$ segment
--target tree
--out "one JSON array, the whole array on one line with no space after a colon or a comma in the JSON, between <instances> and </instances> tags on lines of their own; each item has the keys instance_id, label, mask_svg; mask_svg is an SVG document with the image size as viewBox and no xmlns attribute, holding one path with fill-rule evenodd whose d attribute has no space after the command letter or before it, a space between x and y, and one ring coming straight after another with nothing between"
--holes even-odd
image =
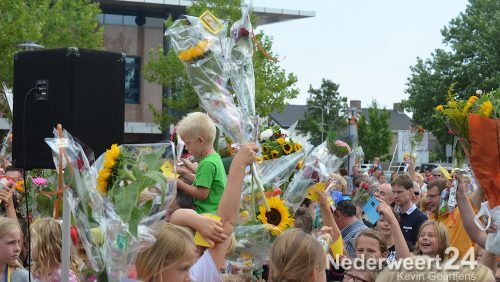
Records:
<instances>
[{"instance_id":1,"label":"tree","mask_svg":"<svg viewBox=\"0 0 500 282\"><path fill-rule=\"evenodd\" d=\"M297 129L304 133L310 133L312 144L317 145L324 141L322 138L322 131L323 133L323 137L326 141L327 132L332 131L339 131L346 128L346 117L342 110L347 108L347 98L341 97L338 91L339 85L327 79L323 79L319 89L314 89L311 85L308 91L311 98L307 102L307 109L302 120L300 120L297 126ZM325 125L321 124L323 115ZM340 137L338 133L336 137Z\"/></svg>"},{"instance_id":2,"label":"tree","mask_svg":"<svg viewBox=\"0 0 500 282\"><path fill-rule=\"evenodd\" d=\"M20 50L16 46L27 41L33 41L47 48L68 47L73 46L84 48L102 49L103 43L103 30L98 21L98 16L101 12L98 2L87 0L26 0L20 1L0 0L0 62L0 80L12 87L13 75L14 53ZM6 107L6 103L3 103L2 113L9 112Z\"/></svg>"},{"instance_id":3,"label":"tree","mask_svg":"<svg viewBox=\"0 0 500 282\"><path fill-rule=\"evenodd\" d=\"M358 122L358 136L359 144L363 149L365 159L372 160L376 157L385 155L389 153L389 148L392 141L392 134L389 128L389 124L388 120L390 116L390 112L385 109L379 109L376 101L372 101L372 103L368 110L368 120L362 114Z\"/></svg>"},{"instance_id":4,"label":"tree","mask_svg":"<svg viewBox=\"0 0 500 282\"><path fill-rule=\"evenodd\" d=\"M408 79L406 93L410 95L404 103L404 107L413 113L413 120L417 123L422 125L436 136L444 149L444 145L452 143L452 136L448 135L448 130L445 125L440 123L432 117L435 106L444 103L449 86L454 85L454 90L460 98L466 98L472 95L479 89L487 91L500 87L500 19L498 12L500 8L500 2L495 0L471 0L465 11L455 18L442 30L443 41L448 50L438 49L432 53L430 58L425 60L418 58L416 65L411 67L411 74Z\"/></svg>"},{"instance_id":5,"label":"tree","mask_svg":"<svg viewBox=\"0 0 500 282\"><path fill-rule=\"evenodd\" d=\"M149 54L150 59L145 66L144 78L149 81L159 83L168 90L163 102L164 106L162 110L158 110L155 105L149 104L154 116L154 121L160 124L160 128L164 129L168 128L169 124L177 122L182 114L199 109L199 101L196 93L189 83L189 79L180 61L173 50L170 50L167 45L166 49L151 50ZM294 86L297 80L296 76L292 73L287 73L275 62L270 60L259 51L255 51L253 58L256 86L256 95L255 99L257 115L266 116L274 110L282 110L285 105L285 100L295 98L299 92ZM232 22L238 20L241 16L239 0L200 0L194 2L187 10L188 15L199 15L208 8L219 18L228 19ZM273 57L277 56L272 50L272 39L261 32L256 35L257 39L269 55ZM164 26L168 27L172 24L172 20L167 20ZM256 17L252 15L252 22L254 26L257 21Z\"/></svg>"}]
</instances>

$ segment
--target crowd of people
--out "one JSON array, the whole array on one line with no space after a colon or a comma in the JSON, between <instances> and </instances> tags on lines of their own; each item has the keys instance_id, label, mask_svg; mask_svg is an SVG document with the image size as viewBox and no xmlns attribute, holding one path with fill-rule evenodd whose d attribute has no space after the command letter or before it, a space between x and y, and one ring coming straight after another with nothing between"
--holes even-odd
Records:
<instances>
[{"instance_id":1,"label":"crowd of people","mask_svg":"<svg viewBox=\"0 0 500 282\"><path fill-rule=\"evenodd\" d=\"M306 199L295 214L294 225L275 238L263 264L263 274L244 277L228 270L227 258L234 252L237 243L233 234L238 222L243 181L248 166L255 161L259 149L256 144L240 145L227 174L221 158L213 147L216 134L215 125L205 113L190 113L177 125L177 132L195 161L184 159L178 164L177 197L167 208L168 212L165 219L154 226L156 240L154 244L140 251L129 277L141 281L271 281L491 281L499 277L497 255L484 251L486 233L497 232L494 224L488 231L481 231L474 226L472 217L486 199L481 187L473 184L470 177L460 170L451 172L438 168L431 171L416 171L412 160L408 160L408 171L386 177L378 159L366 174L361 173L359 166L352 166L350 175L346 168L331 173L327 190L317 189L318 201ZM14 183L21 179L21 171L7 167L3 173L8 180L0 192L4 215L0 219L0 281L61 281L61 224L57 220L46 218L38 219L28 228L16 210ZM352 200L361 188L377 198L379 219L375 223L369 222L362 208ZM83 252L73 251L71 261L70 281L97 281L96 276L84 274L81 266L85 256ZM442 194L456 184L456 206L442 212ZM331 238L331 245L341 245L341 251L332 247L326 249L320 239L324 234ZM204 238L208 247L195 244L195 231ZM342 194L332 203L329 198L332 189ZM422 262L426 268L408 267ZM78 247L78 240L74 237L73 244ZM376 262L376 267L370 268L370 262ZM358 259L361 263L348 265ZM203 214L217 215L208 217Z\"/></svg>"}]
</instances>

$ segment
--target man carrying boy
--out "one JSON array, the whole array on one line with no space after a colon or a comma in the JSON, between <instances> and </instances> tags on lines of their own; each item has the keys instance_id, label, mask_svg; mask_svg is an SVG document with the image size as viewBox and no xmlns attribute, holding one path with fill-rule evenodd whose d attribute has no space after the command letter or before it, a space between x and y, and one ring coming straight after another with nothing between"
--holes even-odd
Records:
<instances>
[{"instance_id":1,"label":"man carrying boy","mask_svg":"<svg viewBox=\"0 0 500 282\"><path fill-rule=\"evenodd\" d=\"M196 208L196 212L200 214L205 213L209 213L216 214L219 202L226 186L227 178L220 155L214 150L213 145L216 133L215 125L206 113L194 112L189 114L180 121L177 128L178 133L185 144L185 148L199 161L194 177L188 170L181 168L178 169L180 176L189 181L193 181L191 185L179 179L177 181L177 187L193 197Z\"/></svg>"}]
</instances>

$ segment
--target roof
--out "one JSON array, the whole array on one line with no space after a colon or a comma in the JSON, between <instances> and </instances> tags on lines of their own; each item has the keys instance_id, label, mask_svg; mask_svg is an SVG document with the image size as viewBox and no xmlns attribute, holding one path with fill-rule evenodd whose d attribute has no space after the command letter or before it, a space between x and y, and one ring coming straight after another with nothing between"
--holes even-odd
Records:
<instances>
[{"instance_id":1,"label":"roof","mask_svg":"<svg viewBox=\"0 0 500 282\"><path fill-rule=\"evenodd\" d=\"M186 7L190 5L192 1L176 0L98 0L102 9L103 13L126 15L140 15L148 17L167 18L171 15L175 18L180 15L186 13ZM262 25L304 18L315 17L315 12L309 11L282 9L259 7L254 7L254 13L259 17L258 25Z\"/></svg>"},{"instance_id":2,"label":"roof","mask_svg":"<svg viewBox=\"0 0 500 282\"><path fill-rule=\"evenodd\" d=\"M307 105L286 105L283 111L281 112L274 111L269 115L272 120L279 124L282 128L287 128L297 121L303 119L305 112L307 108ZM390 113L389 126L391 131L406 130L410 128L411 123L411 119L407 115L396 110L387 110L391 112ZM361 114L368 118L368 109L361 109Z\"/></svg>"},{"instance_id":3,"label":"roof","mask_svg":"<svg viewBox=\"0 0 500 282\"><path fill-rule=\"evenodd\" d=\"M412 123L411 119L405 114L396 110L388 110L390 113L389 124L391 132L392 131L405 130L409 130L410 127ZM368 110L366 107L365 109L361 109L361 113L369 122L368 115Z\"/></svg>"},{"instance_id":4,"label":"roof","mask_svg":"<svg viewBox=\"0 0 500 282\"><path fill-rule=\"evenodd\" d=\"M297 121L303 118L306 110L306 106L304 105L286 105L283 111L279 112L275 111L269 114L270 118L280 125L280 126L284 128L288 128L292 125Z\"/></svg>"}]
</instances>

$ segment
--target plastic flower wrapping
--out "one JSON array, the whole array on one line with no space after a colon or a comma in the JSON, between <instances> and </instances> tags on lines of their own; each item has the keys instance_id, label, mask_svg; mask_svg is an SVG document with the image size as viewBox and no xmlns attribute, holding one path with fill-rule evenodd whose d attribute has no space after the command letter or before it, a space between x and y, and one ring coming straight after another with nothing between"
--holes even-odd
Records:
<instances>
[{"instance_id":1,"label":"plastic flower wrapping","mask_svg":"<svg viewBox=\"0 0 500 282\"><path fill-rule=\"evenodd\" d=\"M251 7L242 5L242 18L233 24L228 37L228 26L226 21L221 21L208 11L204 13L199 17L186 16L186 19L176 20L166 33L170 38L174 49L185 68L191 83L198 95L201 106L221 129L226 134L236 143L243 144L257 139L257 117L255 111L255 85L252 58L253 54L253 45L250 36L252 29L250 18ZM250 167L259 187L258 192L263 194L263 188L255 163ZM236 97L238 106L234 101Z\"/></svg>"},{"instance_id":2,"label":"plastic flower wrapping","mask_svg":"<svg viewBox=\"0 0 500 282\"><path fill-rule=\"evenodd\" d=\"M71 136L65 132L65 139L69 140L66 150L70 156L69 160L64 160L65 174L65 181L68 185L72 213L75 220L77 229L88 257L93 259L91 266L97 273L106 267L109 281L117 281L122 277L127 277L130 267L134 264L136 256L139 250L154 243L154 235L150 226L163 218L166 212L166 208L175 197L176 191L174 156L174 148L171 142L167 143L132 145L114 145L96 160L91 167L80 146L74 142ZM56 156L58 155L58 140L56 138L46 140ZM59 158L54 157L57 168Z\"/></svg>"},{"instance_id":3,"label":"plastic flower wrapping","mask_svg":"<svg viewBox=\"0 0 500 282\"><path fill-rule=\"evenodd\" d=\"M357 157L363 156L363 152L361 147L357 147L346 155L338 156L330 152L326 141L313 149L310 153L306 154L304 162L304 167L295 174L284 193L283 198L291 211L294 214L308 194L314 194L309 190L313 184L323 183L322 187L326 187L326 182L328 182L330 174L338 171L348 156L352 154Z\"/></svg>"},{"instance_id":4,"label":"plastic flower wrapping","mask_svg":"<svg viewBox=\"0 0 500 282\"><path fill-rule=\"evenodd\" d=\"M456 93L453 92L453 84L450 88L446 97L447 103L436 107L434 117L444 122L449 129L449 133L455 135L461 143L464 152L469 160L475 177L484 191L488 200L481 208L477 217L481 214L485 214L489 216L497 226L500 224L500 192L498 184L500 181L500 132L498 129L500 125L500 89L480 96L472 95L467 99L460 99ZM486 251L500 255L500 233L489 233L486 243ZM476 221L478 227L486 230L489 226L484 227Z\"/></svg>"}]
</instances>

